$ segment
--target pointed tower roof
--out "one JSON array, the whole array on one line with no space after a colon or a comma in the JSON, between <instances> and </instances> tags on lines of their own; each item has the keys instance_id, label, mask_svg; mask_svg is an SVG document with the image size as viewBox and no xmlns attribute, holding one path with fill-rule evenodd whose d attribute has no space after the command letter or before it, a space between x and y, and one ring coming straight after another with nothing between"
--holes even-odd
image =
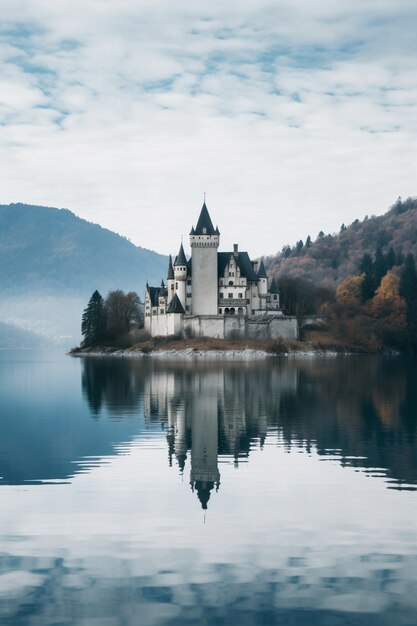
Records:
<instances>
[{"instance_id":1,"label":"pointed tower roof","mask_svg":"<svg viewBox=\"0 0 417 626\"><path fill-rule=\"evenodd\" d=\"M177 294L175 293L171 301L167 310L167 313L179 313L184 314L185 312L183 307L179 299Z\"/></svg>"},{"instance_id":2,"label":"pointed tower roof","mask_svg":"<svg viewBox=\"0 0 417 626\"><path fill-rule=\"evenodd\" d=\"M209 235L211 236L219 233L217 228L217 233L214 228L205 202L204 201L196 227L192 233L192 234L197 235Z\"/></svg>"},{"instance_id":3,"label":"pointed tower roof","mask_svg":"<svg viewBox=\"0 0 417 626\"><path fill-rule=\"evenodd\" d=\"M275 278L273 278L271 284L269 291L272 294L278 294L279 292L279 291Z\"/></svg>"},{"instance_id":4,"label":"pointed tower roof","mask_svg":"<svg viewBox=\"0 0 417 626\"><path fill-rule=\"evenodd\" d=\"M171 255L169 255L169 260L168 269L167 280L174 279L174 272L173 268L172 259Z\"/></svg>"},{"instance_id":5,"label":"pointed tower roof","mask_svg":"<svg viewBox=\"0 0 417 626\"><path fill-rule=\"evenodd\" d=\"M174 265L175 266L182 266L187 265L187 261L185 255L183 247L183 244L181 243L180 249L178 254L175 260Z\"/></svg>"},{"instance_id":6,"label":"pointed tower roof","mask_svg":"<svg viewBox=\"0 0 417 626\"><path fill-rule=\"evenodd\" d=\"M267 278L267 276L263 261L264 260L261 260L258 271L258 278Z\"/></svg>"}]
</instances>

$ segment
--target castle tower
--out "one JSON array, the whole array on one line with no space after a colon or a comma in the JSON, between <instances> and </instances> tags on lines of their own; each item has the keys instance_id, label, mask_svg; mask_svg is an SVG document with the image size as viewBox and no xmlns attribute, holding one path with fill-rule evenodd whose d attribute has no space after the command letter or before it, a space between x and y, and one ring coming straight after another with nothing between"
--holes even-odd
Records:
<instances>
[{"instance_id":1,"label":"castle tower","mask_svg":"<svg viewBox=\"0 0 417 626\"><path fill-rule=\"evenodd\" d=\"M258 279L258 293L260 300L260 310L266 310L267 306L268 285L268 281L266 272L263 261L261 259L257 275Z\"/></svg>"},{"instance_id":2,"label":"castle tower","mask_svg":"<svg viewBox=\"0 0 417 626\"><path fill-rule=\"evenodd\" d=\"M169 260L167 278L167 292L168 290L167 299L167 305L169 305L175 292L175 281L174 272L171 255L169 255Z\"/></svg>"},{"instance_id":3,"label":"castle tower","mask_svg":"<svg viewBox=\"0 0 417 626\"><path fill-rule=\"evenodd\" d=\"M186 309L186 288L187 272L188 266L183 247L182 242L180 248L180 249L174 263L174 284L175 288L172 293L177 295L185 312Z\"/></svg>"},{"instance_id":4,"label":"castle tower","mask_svg":"<svg viewBox=\"0 0 417 626\"><path fill-rule=\"evenodd\" d=\"M190 236L190 244L192 251L192 307L191 312L195 315L218 315L218 269L217 250L219 246L219 238L220 234L218 228L214 229L208 210L204 201L196 227L191 229Z\"/></svg>"}]
</instances>

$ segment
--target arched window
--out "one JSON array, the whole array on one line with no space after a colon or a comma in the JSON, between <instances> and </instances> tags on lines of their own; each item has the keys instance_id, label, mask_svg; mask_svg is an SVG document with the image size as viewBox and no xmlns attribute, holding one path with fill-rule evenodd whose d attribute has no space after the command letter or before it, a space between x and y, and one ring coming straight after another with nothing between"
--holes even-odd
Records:
<instances>
[{"instance_id":1,"label":"arched window","mask_svg":"<svg viewBox=\"0 0 417 626\"><path fill-rule=\"evenodd\" d=\"M226 307L224 312L226 315L230 314L230 309L227 307Z\"/></svg>"},{"instance_id":2,"label":"arched window","mask_svg":"<svg viewBox=\"0 0 417 626\"><path fill-rule=\"evenodd\" d=\"M235 308L233 307L231 308L230 309L230 314L233 315L235 314Z\"/></svg>"},{"instance_id":3,"label":"arched window","mask_svg":"<svg viewBox=\"0 0 417 626\"><path fill-rule=\"evenodd\" d=\"M239 307L238 310L238 315L242 315L243 313L243 307Z\"/></svg>"}]
</instances>

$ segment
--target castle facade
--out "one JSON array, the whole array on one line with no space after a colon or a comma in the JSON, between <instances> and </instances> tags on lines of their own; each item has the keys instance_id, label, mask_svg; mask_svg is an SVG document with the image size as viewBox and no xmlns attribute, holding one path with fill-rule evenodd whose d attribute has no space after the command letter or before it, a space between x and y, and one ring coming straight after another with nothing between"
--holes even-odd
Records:
<instances>
[{"instance_id":1,"label":"castle facade","mask_svg":"<svg viewBox=\"0 0 417 626\"><path fill-rule=\"evenodd\" d=\"M270 338L275 337L298 338L298 327L296 319L284 316L280 307L279 291L275 279L269 284L263 261L251 260L247 252L239 251L237 243L233 247L233 251L219 253L220 234L219 229L214 227L204 201L196 227L191 229L190 236L191 257L187 260L182 243L175 260L170 255L167 274L167 284L163 280L159 288L146 285L145 302L145 329L153 336L182 335L189 336Z\"/></svg>"}]
</instances>

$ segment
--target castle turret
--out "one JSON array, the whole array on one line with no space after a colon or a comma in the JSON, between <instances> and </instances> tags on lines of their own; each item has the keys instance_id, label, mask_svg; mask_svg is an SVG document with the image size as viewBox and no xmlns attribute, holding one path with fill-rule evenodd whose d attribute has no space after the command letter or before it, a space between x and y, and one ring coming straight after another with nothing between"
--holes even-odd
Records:
<instances>
[{"instance_id":1,"label":"castle turret","mask_svg":"<svg viewBox=\"0 0 417 626\"><path fill-rule=\"evenodd\" d=\"M186 285L188 266L183 247L182 242L180 248L180 249L174 263L174 282L175 288L173 293L177 294L178 297L184 310L186 310Z\"/></svg>"},{"instance_id":2,"label":"castle turret","mask_svg":"<svg viewBox=\"0 0 417 626\"><path fill-rule=\"evenodd\" d=\"M167 277L167 292L168 290L167 299L167 304L169 305L175 292L175 285L174 272L171 255L169 255L169 259Z\"/></svg>"},{"instance_id":3,"label":"castle turret","mask_svg":"<svg viewBox=\"0 0 417 626\"><path fill-rule=\"evenodd\" d=\"M276 282L275 278L273 278L269 290L270 296L269 301L270 299L270 308L273 309L277 309L277 311L280 307L280 304L279 289Z\"/></svg>"},{"instance_id":4,"label":"castle turret","mask_svg":"<svg viewBox=\"0 0 417 626\"><path fill-rule=\"evenodd\" d=\"M267 276L264 265L263 260L261 260L260 263L257 275L258 279L258 292L260 300L260 305L261 309L266 309L266 305L268 290L268 283Z\"/></svg>"},{"instance_id":5,"label":"castle turret","mask_svg":"<svg viewBox=\"0 0 417 626\"><path fill-rule=\"evenodd\" d=\"M217 250L219 246L219 240L220 234L218 228L215 229L212 222L205 203L204 202L196 227L191 229L190 236L190 245L192 249L192 313L195 315L218 315L218 269Z\"/></svg>"}]
</instances>

